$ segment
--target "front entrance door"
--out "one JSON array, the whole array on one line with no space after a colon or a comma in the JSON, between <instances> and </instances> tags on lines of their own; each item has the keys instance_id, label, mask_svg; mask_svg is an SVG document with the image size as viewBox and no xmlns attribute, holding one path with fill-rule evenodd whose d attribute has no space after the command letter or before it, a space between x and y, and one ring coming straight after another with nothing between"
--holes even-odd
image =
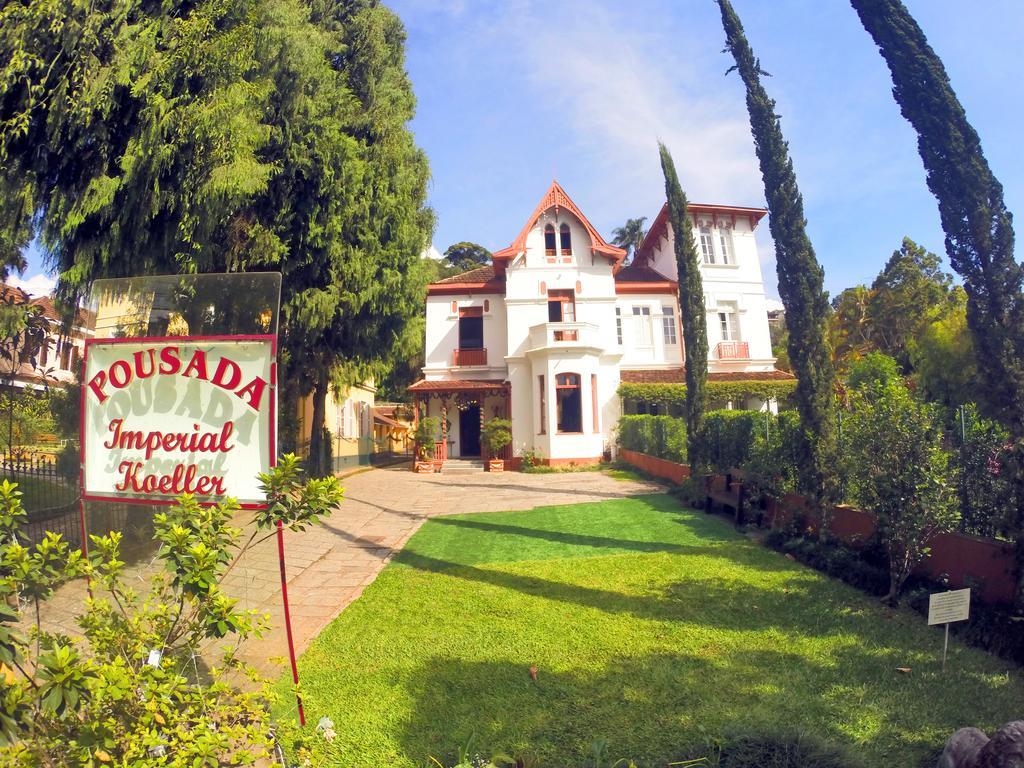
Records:
<instances>
[{"instance_id":1,"label":"front entrance door","mask_svg":"<svg viewBox=\"0 0 1024 768\"><path fill-rule=\"evenodd\" d=\"M459 419L460 457L481 457L480 432L480 406L475 404L465 406L459 413Z\"/></svg>"}]
</instances>

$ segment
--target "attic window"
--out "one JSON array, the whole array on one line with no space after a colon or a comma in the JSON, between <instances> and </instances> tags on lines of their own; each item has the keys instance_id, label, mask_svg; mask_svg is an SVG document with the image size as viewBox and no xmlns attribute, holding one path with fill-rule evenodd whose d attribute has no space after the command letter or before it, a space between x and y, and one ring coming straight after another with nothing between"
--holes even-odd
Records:
<instances>
[{"instance_id":1,"label":"attic window","mask_svg":"<svg viewBox=\"0 0 1024 768\"><path fill-rule=\"evenodd\" d=\"M560 249L563 262L570 262L572 255L571 234L569 224L563 223L560 228Z\"/></svg>"},{"instance_id":2,"label":"attic window","mask_svg":"<svg viewBox=\"0 0 1024 768\"><path fill-rule=\"evenodd\" d=\"M548 263L554 263L556 259L556 237L553 225L547 224L544 231L545 247L545 253Z\"/></svg>"}]
</instances>

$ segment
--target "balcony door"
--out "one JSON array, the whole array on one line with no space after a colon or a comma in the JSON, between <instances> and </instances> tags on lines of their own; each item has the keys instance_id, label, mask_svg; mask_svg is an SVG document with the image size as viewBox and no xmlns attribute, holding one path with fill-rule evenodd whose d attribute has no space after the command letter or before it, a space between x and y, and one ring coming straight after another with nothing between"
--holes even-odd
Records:
<instances>
[{"instance_id":1,"label":"balcony door","mask_svg":"<svg viewBox=\"0 0 1024 768\"><path fill-rule=\"evenodd\" d=\"M550 290L548 294L548 312L549 322L557 322L572 323L576 321L575 304L575 295L573 290ZM573 330L555 330L554 341L577 341L577 332Z\"/></svg>"},{"instance_id":2,"label":"balcony door","mask_svg":"<svg viewBox=\"0 0 1024 768\"><path fill-rule=\"evenodd\" d=\"M482 307L464 307L459 309L459 350L478 350L483 348L483 312Z\"/></svg>"}]
</instances>

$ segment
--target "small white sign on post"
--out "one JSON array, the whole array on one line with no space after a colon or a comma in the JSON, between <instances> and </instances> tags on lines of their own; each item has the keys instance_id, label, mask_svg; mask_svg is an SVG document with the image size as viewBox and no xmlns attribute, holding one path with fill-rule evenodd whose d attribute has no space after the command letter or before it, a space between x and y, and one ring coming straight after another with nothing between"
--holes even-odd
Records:
<instances>
[{"instance_id":1,"label":"small white sign on post","mask_svg":"<svg viewBox=\"0 0 1024 768\"><path fill-rule=\"evenodd\" d=\"M945 624L945 636L943 654L943 670L945 670L948 646L949 626L951 622L963 621L969 619L970 601L970 588L939 593L933 593L930 597L928 619L928 625Z\"/></svg>"}]
</instances>

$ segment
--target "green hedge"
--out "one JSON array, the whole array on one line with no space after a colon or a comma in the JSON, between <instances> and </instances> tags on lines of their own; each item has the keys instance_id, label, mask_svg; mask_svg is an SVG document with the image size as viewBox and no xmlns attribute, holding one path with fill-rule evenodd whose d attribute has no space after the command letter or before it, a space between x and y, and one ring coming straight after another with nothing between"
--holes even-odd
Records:
<instances>
[{"instance_id":1,"label":"green hedge","mask_svg":"<svg viewBox=\"0 0 1024 768\"><path fill-rule=\"evenodd\" d=\"M684 419L667 416L635 415L621 416L618 425L618 443L620 447L678 463L687 463L687 452L686 428Z\"/></svg>"},{"instance_id":2,"label":"green hedge","mask_svg":"<svg viewBox=\"0 0 1024 768\"><path fill-rule=\"evenodd\" d=\"M723 401L741 402L750 397L783 400L789 397L795 390L796 380L762 381L708 382L707 387L708 400L712 402ZM644 383L635 383L623 382L618 389L618 393L621 398L641 401L654 404L682 407L685 403L686 391L686 384Z\"/></svg>"},{"instance_id":3,"label":"green hedge","mask_svg":"<svg viewBox=\"0 0 1024 768\"><path fill-rule=\"evenodd\" d=\"M795 490L797 477L799 418L795 411L782 411L778 415L757 411L721 410L708 412L705 418L704 437L711 471L723 473L734 467L746 470L756 486L776 494ZM619 418L618 443L622 448L684 464L687 458L685 421L681 418L647 415L629 415Z\"/></svg>"}]
</instances>

